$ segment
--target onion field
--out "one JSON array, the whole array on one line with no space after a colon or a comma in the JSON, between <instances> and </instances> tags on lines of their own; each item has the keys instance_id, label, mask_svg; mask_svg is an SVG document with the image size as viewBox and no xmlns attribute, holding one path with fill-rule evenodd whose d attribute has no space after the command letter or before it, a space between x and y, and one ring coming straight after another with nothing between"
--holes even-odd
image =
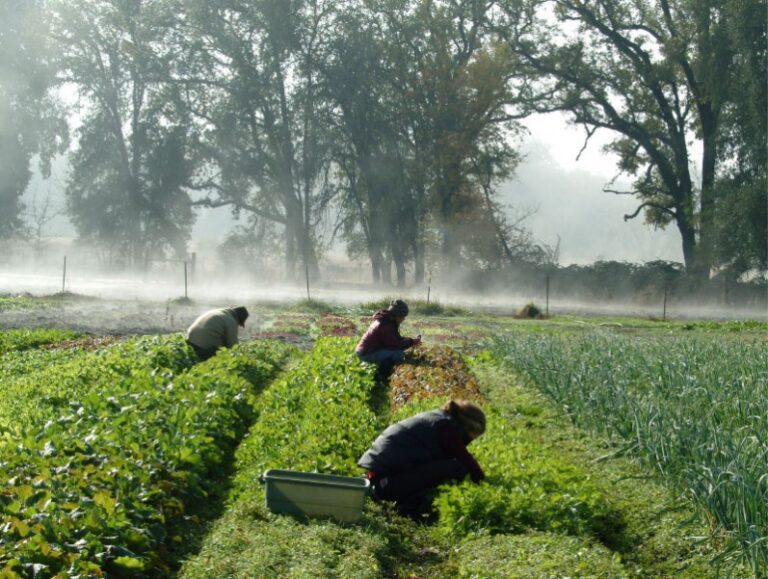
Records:
<instances>
[{"instance_id":1,"label":"onion field","mask_svg":"<svg viewBox=\"0 0 768 579\"><path fill-rule=\"evenodd\" d=\"M186 345L179 328L162 335L92 335L66 328L0 330L0 573L3 578L52 577L172 577L194 579L241 577L551 578L764 577L766 572L768 481L768 344L765 324L663 323L644 320L520 320L507 316L415 308L402 333L423 335L424 341L387 380L377 379L373 366L359 362L352 351L376 304L347 309L318 303L286 307L254 304L252 324L240 345L201 364ZM267 510L260 476L270 467L362 477L357 459L387 424L441 404L450 398L472 399L486 411L489 430L469 447L487 474L486 480L445 485L434 491L432 516L424 523L400 517L389 504L367 501L361 523L349 524L276 515Z\"/></svg>"},{"instance_id":2,"label":"onion field","mask_svg":"<svg viewBox=\"0 0 768 579\"><path fill-rule=\"evenodd\" d=\"M558 404L579 426L613 439L621 451L638 456L698 507L708 519L713 533L728 544L721 557L744 559L757 574L768 570L768 345L765 340L751 341L707 337L623 338L598 334L579 338L495 337L492 352Z\"/></svg>"}]
</instances>

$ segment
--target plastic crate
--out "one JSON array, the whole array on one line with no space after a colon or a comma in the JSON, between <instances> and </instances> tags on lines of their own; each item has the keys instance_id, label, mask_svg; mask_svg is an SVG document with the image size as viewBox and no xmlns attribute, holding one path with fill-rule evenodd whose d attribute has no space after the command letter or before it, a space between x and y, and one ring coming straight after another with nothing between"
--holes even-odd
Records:
<instances>
[{"instance_id":1,"label":"plastic crate","mask_svg":"<svg viewBox=\"0 0 768 579\"><path fill-rule=\"evenodd\" d=\"M273 469L264 472L262 479L266 485L266 507L274 513L287 514L303 517L329 517L341 522L356 522L361 518L365 497L370 491L370 480L361 478Z\"/></svg>"}]
</instances>

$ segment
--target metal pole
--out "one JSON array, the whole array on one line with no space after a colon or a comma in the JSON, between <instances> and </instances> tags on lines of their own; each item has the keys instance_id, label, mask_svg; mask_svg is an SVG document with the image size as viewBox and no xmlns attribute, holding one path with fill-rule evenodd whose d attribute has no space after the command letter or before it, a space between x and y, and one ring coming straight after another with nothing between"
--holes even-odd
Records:
<instances>
[{"instance_id":1,"label":"metal pole","mask_svg":"<svg viewBox=\"0 0 768 579\"><path fill-rule=\"evenodd\" d=\"M546 275L546 297L545 314L548 318L549 314L549 304L550 282L550 276L548 272Z\"/></svg>"},{"instance_id":2,"label":"metal pole","mask_svg":"<svg viewBox=\"0 0 768 579\"><path fill-rule=\"evenodd\" d=\"M187 266L187 262L185 259L184 264L184 289L185 287L184 295L185 299L188 299L188 275Z\"/></svg>"},{"instance_id":3,"label":"metal pole","mask_svg":"<svg viewBox=\"0 0 768 579\"><path fill-rule=\"evenodd\" d=\"M305 266L305 275L306 279L307 299L311 300L310 294L309 275L308 265L306 263Z\"/></svg>"},{"instance_id":4,"label":"metal pole","mask_svg":"<svg viewBox=\"0 0 768 579\"><path fill-rule=\"evenodd\" d=\"M67 256L65 254L63 261L63 265L62 284L62 293L66 292L65 291L66 275L67 260Z\"/></svg>"},{"instance_id":5,"label":"metal pole","mask_svg":"<svg viewBox=\"0 0 768 579\"><path fill-rule=\"evenodd\" d=\"M663 320L666 320L667 303L668 291L668 282L665 281L664 289L663 310Z\"/></svg>"}]
</instances>

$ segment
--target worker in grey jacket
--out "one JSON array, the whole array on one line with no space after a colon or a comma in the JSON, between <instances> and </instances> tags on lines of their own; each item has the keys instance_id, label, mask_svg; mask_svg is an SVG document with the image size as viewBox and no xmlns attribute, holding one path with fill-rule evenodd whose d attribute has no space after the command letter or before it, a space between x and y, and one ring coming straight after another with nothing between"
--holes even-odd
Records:
<instances>
[{"instance_id":1,"label":"worker in grey jacket","mask_svg":"<svg viewBox=\"0 0 768 579\"><path fill-rule=\"evenodd\" d=\"M218 349L222 347L229 348L238 343L238 326L243 327L249 313L245 307L224 308L211 310L200 315L188 329L186 339L201 360L206 360L214 355Z\"/></svg>"}]
</instances>

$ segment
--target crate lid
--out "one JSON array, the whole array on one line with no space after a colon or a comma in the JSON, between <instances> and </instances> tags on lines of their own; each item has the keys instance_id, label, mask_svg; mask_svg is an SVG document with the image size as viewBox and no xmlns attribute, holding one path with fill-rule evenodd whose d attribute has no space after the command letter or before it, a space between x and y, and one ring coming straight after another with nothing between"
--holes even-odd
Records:
<instances>
[{"instance_id":1,"label":"crate lid","mask_svg":"<svg viewBox=\"0 0 768 579\"><path fill-rule=\"evenodd\" d=\"M328 474L276 469L270 469L264 472L262 479L266 482L273 481L298 483L313 486L322 486L339 488L362 489L368 490L370 486L370 481L362 477L352 477Z\"/></svg>"}]
</instances>

